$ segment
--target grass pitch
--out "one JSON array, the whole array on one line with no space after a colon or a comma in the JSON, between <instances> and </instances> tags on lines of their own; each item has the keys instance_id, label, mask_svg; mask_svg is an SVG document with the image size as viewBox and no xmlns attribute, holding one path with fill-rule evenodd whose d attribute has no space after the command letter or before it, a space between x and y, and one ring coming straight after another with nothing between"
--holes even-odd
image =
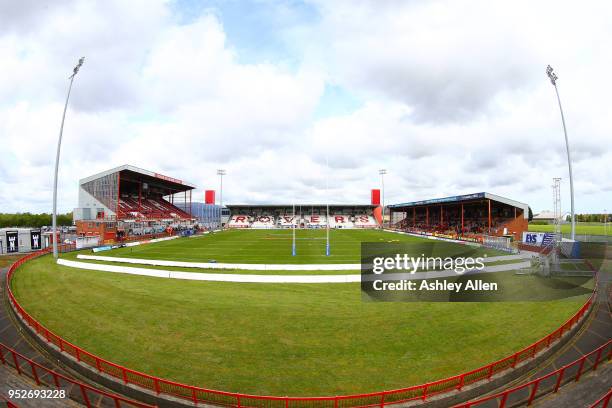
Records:
<instances>
[{"instance_id":1,"label":"grass pitch","mask_svg":"<svg viewBox=\"0 0 612 408\"><path fill-rule=\"evenodd\" d=\"M607 226L603 223L576 223L576 234L581 235L597 235L612 236L612 223L609 223ZM551 224L547 225L543 225L529 224L529 231L534 232L554 232L554 225ZM563 224L561 227L562 234L571 234L571 224Z\"/></svg>"},{"instance_id":2,"label":"grass pitch","mask_svg":"<svg viewBox=\"0 0 612 408\"><path fill-rule=\"evenodd\" d=\"M50 255L24 264L14 276L13 289L20 303L44 325L74 343L109 360L143 372L185 383L230 391L274 395L336 395L400 388L457 374L499 359L543 337L568 319L585 302L585 295L560 301L508 303L396 303L362 302L359 284L251 284L173 280L64 268L53 263ZM201 254L192 246L200 239L192 238L142 246L147 255L186 260L206 259L212 252ZM244 239L240 261L248 261L247 248L262 262L291 260L285 244L277 248L277 240ZM227 239L227 248L215 244L214 253L218 259L237 260L230 254L221 258L237 244L233 236L266 237L267 231L251 231L235 234L231 231L217 236L221 240ZM376 231L343 231L334 238L342 238L347 248L358 248L358 241L389 236ZM348 249L344 255L336 254L344 262L355 262L359 259ZM322 262L328 258L318 253L324 244L305 257ZM450 244L449 251L463 251L464 246ZM335 244L336 252L342 247L341 240Z\"/></svg>"},{"instance_id":3,"label":"grass pitch","mask_svg":"<svg viewBox=\"0 0 612 408\"><path fill-rule=\"evenodd\" d=\"M158 243L118 249L101 253L99 255L151 259L203 262L214 261L232 263L310 264L360 263L361 242L422 242L433 243L435 254L473 256L506 254L498 251L448 242L427 240L416 237L377 230L330 230L330 256L325 256L326 230L296 230L296 248L297 256L292 256L292 230L242 230L236 229L192 238L171 240Z\"/></svg>"}]
</instances>

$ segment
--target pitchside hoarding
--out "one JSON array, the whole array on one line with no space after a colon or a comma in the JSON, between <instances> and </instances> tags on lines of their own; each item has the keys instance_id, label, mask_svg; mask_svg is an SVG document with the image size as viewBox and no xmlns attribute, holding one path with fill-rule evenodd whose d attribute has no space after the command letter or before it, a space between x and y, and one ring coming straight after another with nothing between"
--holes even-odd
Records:
<instances>
[{"instance_id":1,"label":"pitchside hoarding","mask_svg":"<svg viewBox=\"0 0 612 408\"><path fill-rule=\"evenodd\" d=\"M536 246L544 246L548 245L551 241L553 237L553 233L535 232L523 232L522 242L529 245Z\"/></svg>"},{"instance_id":2,"label":"pitchside hoarding","mask_svg":"<svg viewBox=\"0 0 612 408\"><path fill-rule=\"evenodd\" d=\"M7 231L6 233L6 237L7 253L17 253L19 249L18 235L18 231Z\"/></svg>"},{"instance_id":3,"label":"pitchside hoarding","mask_svg":"<svg viewBox=\"0 0 612 408\"><path fill-rule=\"evenodd\" d=\"M39 230L31 230L30 233L30 242L31 250L40 250L42 246L41 241L41 231Z\"/></svg>"}]
</instances>

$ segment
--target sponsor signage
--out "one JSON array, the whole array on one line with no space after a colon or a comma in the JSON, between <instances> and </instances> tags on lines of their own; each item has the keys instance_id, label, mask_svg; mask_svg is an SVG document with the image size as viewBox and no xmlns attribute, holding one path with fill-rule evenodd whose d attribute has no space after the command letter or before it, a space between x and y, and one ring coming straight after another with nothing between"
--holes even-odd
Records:
<instances>
[{"instance_id":1,"label":"sponsor signage","mask_svg":"<svg viewBox=\"0 0 612 408\"><path fill-rule=\"evenodd\" d=\"M373 205L377 205L377 206L381 204L381 193L380 189L372 189L371 192L371 204Z\"/></svg>"},{"instance_id":2,"label":"sponsor signage","mask_svg":"<svg viewBox=\"0 0 612 408\"><path fill-rule=\"evenodd\" d=\"M7 231L6 233L6 237L7 253L17 253L18 251L19 246L18 239L18 232L16 231Z\"/></svg>"},{"instance_id":3,"label":"sponsor signage","mask_svg":"<svg viewBox=\"0 0 612 408\"><path fill-rule=\"evenodd\" d=\"M537 246L545 246L549 244L552 240L553 234L549 233L539 232L523 232L523 237L522 242L528 245Z\"/></svg>"},{"instance_id":4,"label":"sponsor signage","mask_svg":"<svg viewBox=\"0 0 612 408\"><path fill-rule=\"evenodd\" d=\"M112 246L108 245L107 246L103 246L91 249L95 253L105 251L111 250L112 248Z\"/></svg>"},{"instance_id":5,"label":"sponsor signage","mask_svg":"<svg viewBox=\"0 0 612 408\"><path fill-rule=\"evenodd\" d=\"M215 203L215 190L206 190L205 193L205 204L209 204L214 205Z\"/></svg>"},{"instance_id":6,"label":"sponsor signage","mask_svg":"<svg viewBox=\"0 0 612 408\"><path fill-rule=\"evenodd\" d=\"M40 250L42 246L41 243L41 231L39 230L31 230L30 233L30 239L31 249L34 250Z\"/></svg>"}]
</instances>

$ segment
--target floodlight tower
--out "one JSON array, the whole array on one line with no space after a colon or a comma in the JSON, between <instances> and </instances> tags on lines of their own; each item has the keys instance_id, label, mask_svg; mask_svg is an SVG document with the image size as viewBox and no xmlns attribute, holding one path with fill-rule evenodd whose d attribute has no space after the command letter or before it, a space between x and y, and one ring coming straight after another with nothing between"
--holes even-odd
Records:
<instances>
[{"instance_id":1,"label":"floodlight tower","mask_svg":"<svg viewBox=\"0 0 612 408\"><path fill-rule=\"evenodd\" d=\"M64 125L68 103L74 79L83 63L85 58L81 57L76 65L73 69L73 73L69 76L70 81L62 117L57 147L54 176L53 193L53 208L52 219L53 241L53 255L56 260L58 257L57 232L57 193L58 175L61 146Z\"/></svg>"},{"instance_id":2,"label":"floodlight tower","mask_svg":"<svg viewBox=\"0 0 612 408\"><path fill-rule=\"evenodd\" d=\"M227 174L225 169L218 169L217 171L217 175L220 176L220 207L224 206L223 205L223 176Z\"/></svg>"},{"instance_id":3,"label":"floodlight tower","mask_svg":"<svg viewBox=\"0 0 612 408\"><path fill-rule=\"evenodd\" d=\"M574 240L575 238L575 222L574 199L573 177L572 170L572 165L569 145L568 138L564 116L560 99L556 83L558 76L554 72L552 67L549 64L546 69L546 73L555 89L560 111L563 127L565 138L567 155L569 172L570 189L571 209L571 239Z\"/></svg>"},{"instance_id":4,"label":"floodlight tower","mask_svg":"<svg viewBox=\"0 0 612 408\"><path fill-rule=\"evenodd\" d=\"M382 225L384 229L385 219L385 198L384 179L384 175L388 173L386 169L381 169L379 170L379 174L381 177L382 197Z\"/></svg>"}]
</instances>

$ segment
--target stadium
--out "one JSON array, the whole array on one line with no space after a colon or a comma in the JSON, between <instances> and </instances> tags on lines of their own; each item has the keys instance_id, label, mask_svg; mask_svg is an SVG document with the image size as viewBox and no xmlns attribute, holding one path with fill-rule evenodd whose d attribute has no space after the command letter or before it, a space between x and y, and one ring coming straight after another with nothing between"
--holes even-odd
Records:
<instances>
[{"instance_id":1,"label":"stadium","mask_svg":"<svg viewBox=\"0 0 612 408\"><path fill-rule=\"evenodd\" d=\"M321 407L356 407L394 405L455 406L488 394L493 396L471 406L531 400L575 378L577 368L595 370L612 352L609 340L588 359L554 375L552 383L529 382L518 392L503 387L532 375L574 337L594 309L597 265L585 260L575 265L577 273L563 275L563 297L533 271L534 261L557 251L549 240L541 241L529 251L518 251L527 230L527 203L484 192L381 206L379 189L371 190L369 200L359 204L215 204L214 191L207 191L204 202L191 201L195 184L126 164L80 180L75 216L77 239L65 247L56 263L46 247L19 260L8 272L6 286L10 312L32 339L70 371L121 396L112 398L91 390L77 392L75 398L89 406L95 396L104 404L143 406ZM376 301L363 294L363 251L369 245L403 245L416 251L451 258L480 257L486 265L479 276L494 276L512 292L527 293L526 298L515 302L467 300L453 301ZM436 270L417 279L457 276Z\"/></svg>"}]
</instances>

